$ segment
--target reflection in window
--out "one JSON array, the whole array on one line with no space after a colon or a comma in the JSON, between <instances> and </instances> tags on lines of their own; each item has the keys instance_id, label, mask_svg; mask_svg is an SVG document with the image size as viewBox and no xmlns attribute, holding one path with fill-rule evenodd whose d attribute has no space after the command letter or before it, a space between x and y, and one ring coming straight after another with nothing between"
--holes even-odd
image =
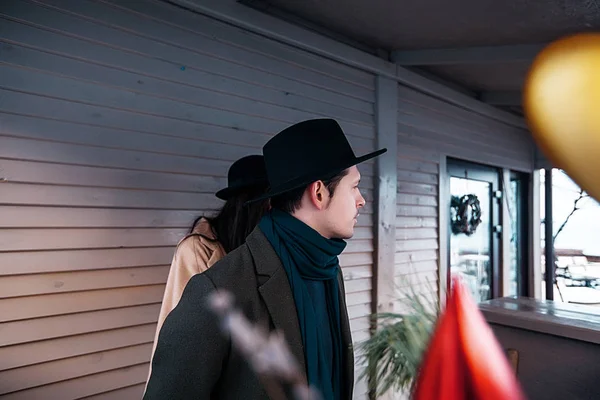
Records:
<instances>
[{"instance_id":1,"label":"reflection in window","mask_svg":"<svg viewBox=\"0 0 600 400\"><path fill-rule=\"evenodd\" d=\"M519 263L520 258L519 249L520 238L519 229L519 205L518 200L520 197L519 191L520 187L520 181L512 177L506 194L508 211L510 219L510 253L509 276L510 281L506 294L509 296L516 296L519 291Z\"/></svg>"},{"instance_id":2,"label":"reflection in window","mask_svg":"<svg viewBox=\"0 0 600 400\"><path fill-rule=\"evenodd\" d=\"M480 202L481 212L481 222L473 234L469 235L462 233L450 233L450 276L460 275L477 303L491 298L491 283L492 275L490 257L492 227L490 221L491 199L491 183L456 177L450 177L450 187L451 195L460 198L466 195L475 195ZM452 221L454 212L451 208L450 220Z\"/></svg>"}]
</instances>

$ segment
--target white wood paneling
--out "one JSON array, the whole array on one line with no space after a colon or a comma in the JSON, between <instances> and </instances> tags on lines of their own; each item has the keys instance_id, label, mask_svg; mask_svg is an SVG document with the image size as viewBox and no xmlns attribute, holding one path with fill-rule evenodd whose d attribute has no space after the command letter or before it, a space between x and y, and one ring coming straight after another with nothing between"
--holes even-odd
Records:
<instances>
[{"instance_id":1,"label":"white wood paneling","mask_svg":"<svg viewBox=\"0 0 600 400\"><path fill-rule=\"evenodd\" d=\"M268 139L287 125L309 118L330 117L338 119L358 155L375 150L375 79L374 75L160 1L27 0L3 4L0 13L0 271L2 341L0 345L0 380L12 383L0 387L2 398L140 398L147 375L150 345L174 246L198 214L212 212L222 204L213 194L225 184L227 170L232 161L247 154L257 154ZM362 212L355 235L340 258L345 278L354 341L369 337L374 245L373 214L375 162L361 164L362 189L369 203Z\"/></svg>"},{"instance_id":2,"label":"white wood paneling","mask_svg":"<svg viewBox=\"0 0 600 400\"><path fill-rule=\"evenodd\" d=\"M398 91L398 203L396 225L396 273L400 290L410 285L418 291L424 291L433 299L443 300L447 279L447 222L446 169L446 158L451 157L514 170L530 172L534 169L534 145L530 135L524 128L503 122L468 110L400 85Z\"/></svg>"}]
</instances>

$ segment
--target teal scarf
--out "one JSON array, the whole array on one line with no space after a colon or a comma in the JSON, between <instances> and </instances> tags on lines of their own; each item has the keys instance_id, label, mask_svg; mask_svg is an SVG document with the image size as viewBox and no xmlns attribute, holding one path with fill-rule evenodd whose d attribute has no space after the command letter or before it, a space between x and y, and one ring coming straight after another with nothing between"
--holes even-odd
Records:
<instances>
[{"instance_id":1,"label":"teal scarf","mask_svg":"<svg viewBox=\"0 0 600 400\"><path fill-rule=\"evenodd\" d=\"M324 400L338 400L341 396L342 340L341 340L339 291L337 276L339 269L338 256L347 244L341 239L327 239L301 221L287 213L274 209L261 219L259 226L273 247L280 259L288 277L296 306L304 348L308 382L322 393ZM320 329L318 322L324 311L325 306L329 320L329 329ZM325 299L325 303L315 303L319 297ZM327 337L330 331L331 338Z\"/></svg>"}]
</instances>

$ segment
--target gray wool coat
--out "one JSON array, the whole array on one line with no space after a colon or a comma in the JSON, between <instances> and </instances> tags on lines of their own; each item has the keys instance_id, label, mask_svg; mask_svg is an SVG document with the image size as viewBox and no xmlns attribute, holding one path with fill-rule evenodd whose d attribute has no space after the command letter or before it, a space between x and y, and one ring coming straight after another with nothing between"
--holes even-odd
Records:
<instances>
[{"instance_id":1,"label":"gray wool coat","mask_svg":"<svg viewBox=\"0 0 600 400\"><path fill-rule=\"evenodd\" d=\"M152 362L152 370L144 396L144 400L185 399L269 399L256 376L220 329L219 321L213 312L206 307L206 297L217 289L225 289L233 294L236 305L250 321L282 331L291 351L304 370L305 366L303 346L295 304L287 276L279 258L258 226L248 237L245 244L233 251L206 271L191 278L179 303L167 317L159 333L157 345ZM345 292L341 270L338 275L339 279L342 340L345 351L343 355L343 399L350 400L352 396L354 377L354 361L351 335L345 300Z\"/></svg>"}]
</instances>

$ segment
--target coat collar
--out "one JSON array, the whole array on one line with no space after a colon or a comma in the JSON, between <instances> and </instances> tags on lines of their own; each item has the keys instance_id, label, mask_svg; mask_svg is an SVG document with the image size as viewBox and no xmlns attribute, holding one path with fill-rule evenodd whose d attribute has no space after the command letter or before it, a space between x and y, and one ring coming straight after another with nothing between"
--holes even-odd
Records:
<instances>
[{"instance_id":1,"label":"coat collar","mask_svg":"<svg viewBox=\"0 0 600 400\"><path fill-rule=\"evenodd\" d=\"M258 226L246 239L246 244L253 258L258 280L258 290L265 303L276 329L283 333L292 353L298 361L302 371L306 371L303 344L297 314L297 310L287 275L279 258L272 246ZM354 379L354 362L352 340L345 299L345 291L343 277L340 269L338 276L340 302L342 339L346 349L344 378L347 386L344 398L351 399Z\"/></svg>"},{"instance_id":2,"label":"coat collar","mask_svg":"<svg viewBox=\"0 0 600 400\"><path fill-rule=\"evenodd\" d=\"M226 253L219 241L218 241L210 223L205 217L202 217L194 226L191 232L186 235L179 241L178 245L188 238L192 236L198 237L203 246L207 248L210 252L210 254L216 254L217 258L216 258L215 262L222 258Z\"/></svg>"},{"instance_id":3,"label":"coat collar","mask_svg":"<svg viewBox=\"0 0 600 400\"><path fill-rule=\"evenodd\" d=\"M206 218L202 217L199 220L193 228L191 234L200 235L207 239L212 241L216 241L217 239L215 234L210 223Z\"/></svg>"},{"instance_id":4,"label":"coat collar","mask_svg":"<svg viewBox=\"0 0 600 400\"><path fill-rule=\"evenodd\" d=\"M276 329L283 333L292 353L298 361L302 371L306 370L303 346L297 314L296 306L286 273L278 256L268 240L257 226L246 239L246 243L253 258L259 284L258 290L265 303Z\"/></svg>"}]
</instances>

